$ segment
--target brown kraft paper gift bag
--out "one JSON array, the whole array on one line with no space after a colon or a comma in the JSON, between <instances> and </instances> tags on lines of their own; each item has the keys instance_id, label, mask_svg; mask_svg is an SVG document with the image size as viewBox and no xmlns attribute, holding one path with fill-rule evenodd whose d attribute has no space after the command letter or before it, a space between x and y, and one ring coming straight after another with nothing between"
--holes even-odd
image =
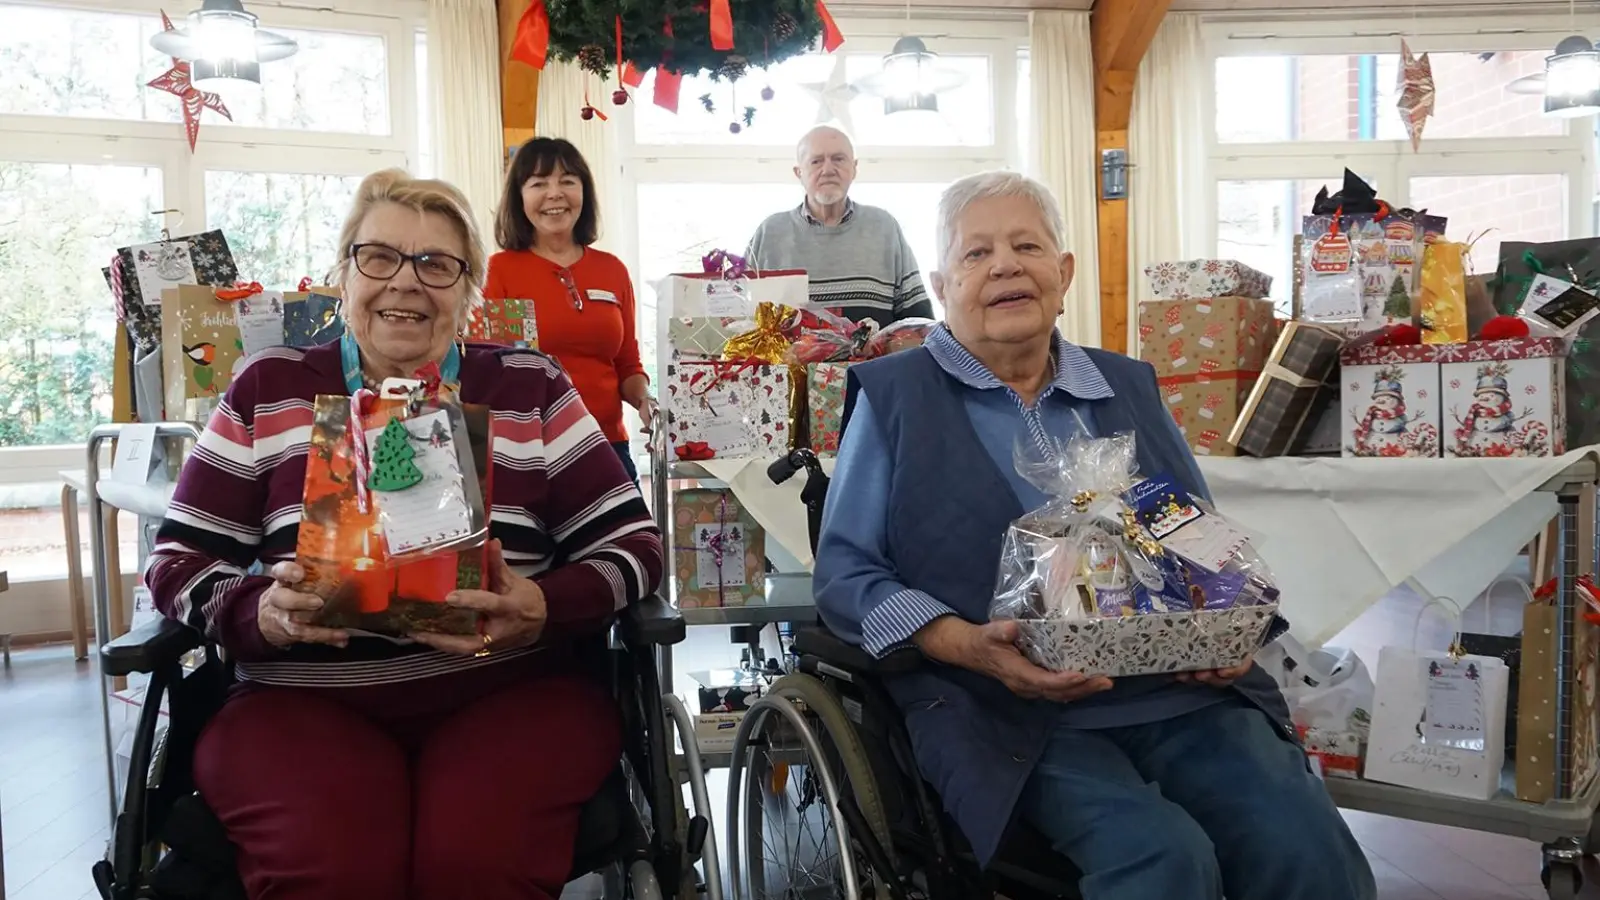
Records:
<instances>
[{"instance_id":1,"label":"brown kraft paper gift bag","mask_svg":"<svg viewBox=\"0 0 1600 900\"><path fill-rule=\"evenodd\" d=\"M1547 601L1528 604L1524 610L1521 677L1519 683L1515 770L1515 793L1519 800L1541 803L1554 799L1556 732L1556 607ZM1575 615L1578 631L1573 682L1568 689L1572 713L1572 794L1580 794L1600 766L1597 756L1596 685L1597 653L1600 649L1600 629Z\"/></svg>"}]
</instances>

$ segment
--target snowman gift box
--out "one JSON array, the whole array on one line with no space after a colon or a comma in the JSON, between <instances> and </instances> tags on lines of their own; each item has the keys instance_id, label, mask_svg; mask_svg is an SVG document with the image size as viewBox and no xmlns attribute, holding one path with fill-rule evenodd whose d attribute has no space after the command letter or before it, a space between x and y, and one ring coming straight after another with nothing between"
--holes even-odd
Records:
<instances>
[{"instance_id":1,"label":"snowman gift box","mask_svg":"<svg viewBox=\"0 0 1600 900\"><path fill-rule=\"evenodd\" d=\"M1445 457L1541 457L1562 455L1565 451L1565 344L1561 338L1520 338L1439 346L1442 417L1442 446Z\"/></svg>"},{"instance_id":2,"label":"snowman gift box","mask_svg":"<svg viewBox=\"0 0 1600 900\"><path fill-rule=\"evenodd\" d=\"M1341 350L1340 422L1342 455L1346 457L1437 457L1441 456L1440 353L1444 348L1430 345L1382 346L1368 344L1347 346Z\"/></svg>"}]
</instances>

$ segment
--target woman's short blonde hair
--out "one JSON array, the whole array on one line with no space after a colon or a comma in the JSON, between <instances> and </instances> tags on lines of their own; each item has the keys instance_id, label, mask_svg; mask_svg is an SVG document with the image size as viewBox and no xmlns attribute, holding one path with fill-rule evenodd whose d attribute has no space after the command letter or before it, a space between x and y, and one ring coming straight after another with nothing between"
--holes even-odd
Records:
<instances>
[{"instance_id":1,"label":"woman's short blonde hair","mask_svg":"<svg viewBox=\"0 0 1600 900\"><path fill-rule=\"evenodd\" d=\"M468 200L458 188L443 180L415 178L401 168L390 168L371 174L361 182L339 236L338 262L334 269L332 280L335 285L344 286L352 265L350 249L365 218L374 207L382 203L394 203L419 212L436 213L450 221L462 239L468 270L462 281L467 285L467 301L475 304L481 297L486 277L486 251Z\"/></svg>"}]
</instances>

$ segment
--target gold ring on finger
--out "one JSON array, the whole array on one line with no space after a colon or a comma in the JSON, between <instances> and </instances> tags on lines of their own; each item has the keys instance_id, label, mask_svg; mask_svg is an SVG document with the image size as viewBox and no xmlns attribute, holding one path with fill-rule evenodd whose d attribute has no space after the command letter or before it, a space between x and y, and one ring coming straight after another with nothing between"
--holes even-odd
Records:
<instances>
[{"instance_id":1,"label":"gold ring on finger","mask_svg":"<svg viewBox=\"0 0 1600 900\"><path fill-rule=\"evenodd\" d=\"M484 633L482 636L483 646L474 655L475 658L482 658L491 655L493 639L490 634Z\"/></svg>"}]
</instances>

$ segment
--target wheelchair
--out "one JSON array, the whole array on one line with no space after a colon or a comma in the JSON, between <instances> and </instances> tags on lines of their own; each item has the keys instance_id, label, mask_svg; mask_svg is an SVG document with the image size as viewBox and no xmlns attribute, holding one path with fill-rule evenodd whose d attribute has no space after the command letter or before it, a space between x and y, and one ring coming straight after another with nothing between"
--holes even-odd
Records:
<instances>
[{"instance_id":1,"label":"wheelchair","mask_svg":"<svg viewBox=\"0 0 1600 900\"><path fill-rule=\"evenodd\" d=\"M920 777L900 711L881 683L883 677L904 673L925 663L918 651L907 648L877 660L818 625L797 630L793 644L799 670L776 680L745 714L733 746L725 824L732 896L738 900L971 900L1000 897L1010 900L1076 900L1079 873L1035 831L1017 822L988 868L983 870L929 786ZM801 492L815 551L828 480L814 454L799 449L769 466L769 479L781 483L804 469L807 480Z\"/></svg>"},{"instance_id":2,"label":"wheelchair","mask_svg":"<svg viewBox=\"0 0 1600 900\"><path fill-rule=\"evenodd\" d=\"M196 793L190 770L201 729L222 704L234 679L231 665L191 627L168 618L148 623L100 648L101 671L104 677L149 676L145 700L134 731L127 784L106 856L92 870L102 900L243 900L245 893L236 870L235 851L219 822ZM721 899L721 882L704 783L693 741L687 741L682 762L675 754L671 726L692 735L688 714L674 697L662 702L658 665L662 649L685 639L682 616L655 595L621 613L606 657L623 714L624 753L616 771L582 811L570 881L599 872L606 900ZM689 782L696 812L690 817L684 803L680 775ZM163 698L168 708L168 729L157 735ZM705 863L704 883L697 874L696 863Z\"/></svg>"}]
</instances>

